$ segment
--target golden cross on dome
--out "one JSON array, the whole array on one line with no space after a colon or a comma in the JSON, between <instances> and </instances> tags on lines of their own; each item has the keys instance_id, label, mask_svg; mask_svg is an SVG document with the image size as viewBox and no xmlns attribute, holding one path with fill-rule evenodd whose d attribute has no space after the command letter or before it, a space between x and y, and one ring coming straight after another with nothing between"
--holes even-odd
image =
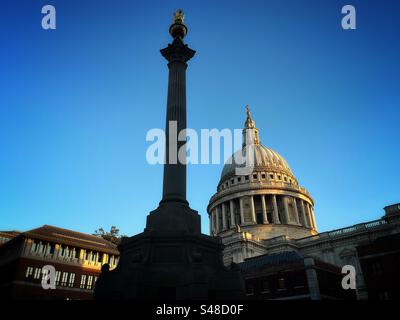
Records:
<instances>
[{"instance_id":1,"label":"golden cross on dome","mask_svg":"<svg viewBox=\"0 0 400 320\"><path fill-rule=\"evenodd\" d=\"M250 120L251 118L250 108L249 105L246 105L246 108L247 116Z\"/></svg>"}]
</instances>

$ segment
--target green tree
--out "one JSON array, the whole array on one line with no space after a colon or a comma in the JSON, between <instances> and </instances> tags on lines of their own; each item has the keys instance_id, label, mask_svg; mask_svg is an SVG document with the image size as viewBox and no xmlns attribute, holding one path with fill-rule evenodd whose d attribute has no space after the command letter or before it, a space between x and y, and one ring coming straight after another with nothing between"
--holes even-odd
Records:
<instances>
[{"instance_id":1,"label":"green tree","mask_svg":"<svg viewBox=\"0 0 400 320\"><path fill-rule=\"evenodd\" d=\"M119 233L119 229L118 229L114 226L112 226L109 232L104 231L104 229L102 228L97 229L93 235L100 237L101 237L106 240L115 244L119 244L122 238L127 236L121 235Z\"/></svg>"}]
</instances>

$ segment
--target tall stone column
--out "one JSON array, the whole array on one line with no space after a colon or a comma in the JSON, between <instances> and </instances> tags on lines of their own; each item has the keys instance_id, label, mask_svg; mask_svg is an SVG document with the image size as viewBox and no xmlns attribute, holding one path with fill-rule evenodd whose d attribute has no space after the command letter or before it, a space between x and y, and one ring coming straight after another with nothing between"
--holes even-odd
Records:
<instances>
[{"instance_id":1,"label":"tall stone column","mask_svg":"<svg viewBox=\"0 0 400 320\"><path fill-rule=\"evenodd\" d=\"M280 224L281 222L279 218L277 202L276 197L276 195L272 195L273 209L274 223L276 224Z\"/></svg>"},{"instance_id":2,"label":"tall stone column","mask_svg":"<svg viewBox=\"0 0 400 320\"><path fill-rule=\"evenodd\" d=\"M223 230L226 230L227 228L226 210L225 203L223 203L221 204L222 212L222 218Z\"/></svg>"},{"instance_id":3,"label":"tall stone column","mask_svg":"<svg viewBox=\"0 0 400 320\"><path fill-rule=\"evenodd\" d=\"M255 205L254 204L254 196L251 195L250 198L250 206L251 212L252 222L255 223L256 223Z\"/></svg>"},{"instance_id":4,"label":"tall stone column","mask_svg":"<svg viewBox=\"0 0 400 320\"><path fill-rule=\"evenodd\" d=\"M285 223L288 224L290 223L289 215L289 211L288 206L287 197L285 196L283 196L282 199L284 205L284 209Z\"/></svg>"},{"instance_id":5,"label":"tall stone column","mask_svg":"<svg viewBox=\"0 0 400 320\"><path fill-rule=\"evenodd\" d=\"M311 211L311 215L313 223L313 226L316 231L317 229L317 227L315 217L314 210L312 206L310 206L311 210L309 211Z\"/></svg>"},{"instance_id":6,"label":"tall stone column","mask_svg":"<svg viewBox=\"0 0 400 320\"><path fill-rule=\"evenodd\" d=\"M166 121L166 140L165 159L163 183L163 197L161 202L182 202L187 204L186 195L186 158L179 162L178 152L182 147L185 148L186 136L184 141L178 141L178 136L180 132L186 128L186 74L187 62L194 56L195 51L191 49L182 41L187 32L187 27L183 24L176 24L171 26L170 33L175 40L165 48L161 50L161 54L168 62L169 73ZM175 128L174 122L176 125L176 133Z\"/></svg>"},{"instance_id":7,"label":"tall stone column","mask_svg":"<svg viewBox=\"0 0 400 320\"><path fill-rule=\"evenodd\" d=\"M239 224L244 224L244 211L243 202L243 198L241 197L239 199L240 207L240 211L241 223Z\"/></svg>"},{"instance_id":8,"label":"tall stone column","mask_svg":"<svg viewBox=\"0 0 400 320\"><path fill-rule=\"evenodd\" d=\"M231 228L235 226L236 222L235 219L234 208L234 204L233 200L230 200L229 204L230 206L231 223Z\"/></svg>"},{"instance_id":9,"label":"tall stone column","mask_svg":"<svg viewBox=\"0 0 400 320\"><path fill-rule=\"evenodd\" d=\"M268 220L266 206L265 195L261 195L262 207L263 218L263 222L264 224L268 224L269 223Z\"/></svg>"},{"instance_id":10,"label":"tall stone column","mask_svg":"<svg viewBox=\"0 0 400 320\"><path fill-rule=\"evenodd\" d=\"M308 220L311 228L314 229L315 229L312 217L312 212L311 214L310 206L308 202L306 202L306 207Z\"/></svg>"},{"instance_id":11,"label":"tall stone column","mask_svg":"<svg viewBox=\"0 0 400 320\"><path fill-rule=\"evenodd\" d=\"M218 234L221 230L220 221L220 209L218 205L215 209L216 219L216 231Z\"/></svg>"},{"instance_id":12,"label":"tall stone column","mask_svg":"<svg viewBox=\"0 0 400 320\"><path fill-rule=\"evenodd\" d=\"M311 300L319 300L321 299L321 295L319 285L318 277L315 268L315 263L313 258L308 257L304 259L304 263L306 271L307 282Z\"/></svg>"},{"instance_id":13,"label":"tall stone column","mask_svg":"<svg viewBox=\"0 0 400 320\"><path fill-rule=\"evenodd\" d=\"M306 217L305 211L304 202L303 200L300 200L301 208L301 213L304 226L308 228L310 227Z\"/></svg>"},{"instance_id":14,"label":"tall stone column","mask_svg":"<svg viewBox=\"0 0 400 320\"><path fill-rule=\"evenodd\" d=\"M293 199L295 214L296 223L299 225L300 225L299 217L299 213L297 205L297 202L295 197L291 198Z\"/></svg>"}]
</instances>

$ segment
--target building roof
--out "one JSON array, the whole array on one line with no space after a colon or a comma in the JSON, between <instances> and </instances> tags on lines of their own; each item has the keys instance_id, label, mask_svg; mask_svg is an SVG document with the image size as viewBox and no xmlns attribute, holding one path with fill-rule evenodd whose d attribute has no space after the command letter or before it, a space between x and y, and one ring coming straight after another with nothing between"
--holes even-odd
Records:
<instances>
[{"instance_id":1,"label":"building roof","mask_svg":"<svg viewBox=\"0 0 400 320\"><path fill-rule=\"evenodd\" d=\"M295 251L288 251L280 253L263 255L247 259L243 262L238 264L242 271L247 271L252 269L256 269L268 266L277 266L299 261L304 259L303 255Z\"/></svg>"},{"instance_id":2,"label":"building roof","mask_svg":"<svg viewBox=\"0 0 400 320\"><path fill-rule=\"evenodd\" d=\"M48 225L44 225L40 227L22 233L17 237L21 237L34 239L72 246L81 247L81 248L90 249L113 254L119 254L119 252L116 245L100 237L70 230Z\"/></svg>"},{"instance_id":3,"label":"building roof","mask_svg":"<svg viewBox=\"0 0 400 320\"><path fill-rule=\"evenodd\" d=\"M0 236L4 236L6 237L13 238L17 236L21 233L20 231L12 230L10 231L0 231Z\"/></svg>"}]
</instances>

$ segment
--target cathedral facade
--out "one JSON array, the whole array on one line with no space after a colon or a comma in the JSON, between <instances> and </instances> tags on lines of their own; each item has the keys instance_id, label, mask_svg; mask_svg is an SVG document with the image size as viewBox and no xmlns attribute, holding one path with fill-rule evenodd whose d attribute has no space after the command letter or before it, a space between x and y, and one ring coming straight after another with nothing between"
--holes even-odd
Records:
<instances>
[{"instance_id":1,"label":"cathedral facade","mask_svg":"<svg viewBox=\"0 0 400 320\"><path fill-rule=\"evenodd\" d=\"M211 198L207 208L210 224L210 234L221 237L224 245L224 263L228 265L233 262L240 264L251 258L259 256L294 251L306 257L314 258L339 267L346 265L353 265L357 275L356 279L357 285L356 294L359 299L368 299L368 293L364 277L365 269L361 267L360 258L357 252L359 247L373 244L377 239L388 236L400 234L400 204L385 207L385 215L379 219L332 231L318 233L314 210L314 201L310 194L304 187L300 186L297 180L285 159L275 151L261 144L258 131L248 109L243 131L244 142L242 150L238 150L227 162L224 167L217 187L217 191ZM245 155L249 143L254 149L254 166L252 172L246 175L238 174L238 170L244 165L235 162L237 152Z\"/></svg>"}]
</instances>

